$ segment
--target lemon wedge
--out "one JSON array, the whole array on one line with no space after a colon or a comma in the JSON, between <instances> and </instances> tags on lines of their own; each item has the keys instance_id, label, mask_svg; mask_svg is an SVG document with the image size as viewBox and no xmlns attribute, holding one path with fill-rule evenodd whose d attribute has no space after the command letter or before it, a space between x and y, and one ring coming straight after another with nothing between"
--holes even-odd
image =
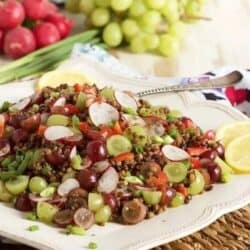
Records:
<instances>
[{"instance_id":1,"label":"lemon wedge","mask_svg":"<svg viewBox=\"0 0 250 250\"><path fill-rule=\"evenodd\" d=\"M90 84L94 82L93 81L91 78L84 74L77 72L73 71L55 70L56 71L51 71L47 73L44 74L39 80L37 84L37 88L40 90L45 87L52 87L54 88L66 83L67 84L71 86L77 83L82 84L86 83Z\"/></svg>"},{"instance_id":2,"label":"lemon wedge","mask_svg":"<svg viewBox=\"0 0 250 250\"><path fill-rule=\"evenodd\" d=\"M250 134L250 120L245 120L247 121L243 121L231 123L224 126L218 129L216 133L216 140L221 141L222 144L226 147L230 142L239 137L248 134Z\"/></svg>"},{"instance_id":3,"label":"lemon wedge","mask_svg":"<svg viewBox=\"0 0 250 250\"><path fill-rule=\"evenodd\" d=\"M248 134L240 137L230 142L226 148L225 153L225 158L227 163L238 173L250 173L250 133Z\"/></svg>"}]
</instances>

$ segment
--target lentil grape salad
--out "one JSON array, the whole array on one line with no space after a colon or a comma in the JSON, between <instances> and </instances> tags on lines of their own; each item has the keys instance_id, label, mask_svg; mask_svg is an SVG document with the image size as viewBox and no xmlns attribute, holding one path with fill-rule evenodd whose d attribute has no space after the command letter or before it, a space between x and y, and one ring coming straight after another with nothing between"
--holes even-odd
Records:
<instances>
[{"instance_id":1,"label":"lentil grape salad","mask_svg":"<svg viewBox=\"0 0 250 250\"><path fill-rule=\"evenodd\" d=\"M182 116L180 112L161 106L153 106L143 99L139 100L130 93L119 91L109 88L98 89L95 85L81 84L70 86L63 84L56 88L46 87L32 96L23 99L17 103L3 102L0 115L0 201L12 203L16 209L27 213L27 218L33 220L37 219L46 223L53 223L77 234L83 234L80 229L87 230L95 224L102 225L109 221L127 224L136 224L164 211L169 207L176 207L189 202L193 196L212 189L212 184L219 182L229 182L231 175L231 170L223 161L224 149L221 143L215 140L215 133L212 129L204 133L190 118Z\"/></svg>"}]
</instances>

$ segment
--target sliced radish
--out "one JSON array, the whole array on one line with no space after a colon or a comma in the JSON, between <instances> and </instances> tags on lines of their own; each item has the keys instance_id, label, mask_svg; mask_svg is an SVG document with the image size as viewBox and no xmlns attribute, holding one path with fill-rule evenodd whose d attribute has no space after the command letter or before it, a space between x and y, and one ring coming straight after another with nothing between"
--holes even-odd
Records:
<instances>
[{"instance_id":1,"label":"sliced radish","mask_svg":"<svg viewBox=\"0 0 250 250\"><path fill-rule=\"evenodd\" d=\"M117 102L124 108L130 108L136 111L138 107L136 100L133 97L126 93L121 91L115 91L114 95Z\"/></svg>"},{"instance_id":2,"label":"sliced radish","mask_svg":"<svg viewBox=\"0 0 250 250\"><path fill-rule=\"evenodd\" d=\"M51 126L47 128L44 133L45 138L49 141L53 141L61 139L72 136L75 134L68 128L63 126Z\"/></svg>"},{"instance_id":3,"label":"sliced radish","mask_svg":"<svg viewBox=\"0 0 250 250\"><path fill-rule=\"evenodd\" d=\"M165 128L162 124L158 123L154 123L154 124L149 125L148 130L149 128L149 134L152 135L163 136L165 133Z\"/></svg>"},{"instance_id":4,"label":"sliced radish","mask_svg":"<svg viewBox=\"0 0 250 250\"><path fill-rule=\"evenodd\" d=\"M107 171L102 175L98 182L98 184L97 188L98 192L103 193L110 193L116 189L119 180L119 176L117 172L113 167L109 167Z\"/></svg>"},{"instance_id":5,"label":"sliced radish","mask_svg":"<svg viewBox=\"0 0 250 250\"><path fill-rule=\"evenodd\" d=\"M65 97L61 97L59 98L54 102L53 107L58 106L64 106L66 103L66 98Z\"/></svg>"},{"instance_id":6,"label":"sliced radish","mask_svg":"<svg viewBox=\"0 0 250 250\"><path fill-rule=\"evenodd\" d=\"M46 202L52 199L50 198L52 197L40 197L35 195L31 193L29 193L29 198L32 202L37 203L42 202Z\"/></svg>"},{"instance_id":7,"label":"sliced radish","mask_svg":"<svg viewBox=\"0 0 250 250\"><path fill-rule=\"evenodd\" d=\"M22 100L15 104L10 107L10 111L14 111L13 112L17 111L21 111L25 109L31 102L31 97L27 97L23 99Z\"/></svg>"},{"instance_id":8,"label":"sliced radish","mask_svg":"<svg viewBox=\"0 0 250 250\"><path fill-rule=\"evenodd\" d=\"M77 148L75 145L71 150L69 157L71 160L76 156L77 152Z\"/></svg>"},{"instance_id":9,"label":"sliced radish","mask_svg":"<svg viewBox=\"0 0 250 250\"><path fill-rule=\"evenodd\" d=\"M190 158L190 155L185 151L175 146L169 145L165 145L162 149L162 153L163 153L165 157L171 161L182 161Z\"/></svg>"},{"instance_id":10,"label":"sliced radish","mask_svg":"<svg viewBox=\"0 0 250 250\"><path fill-rule=\"evenodd\" d=\"M128 122L130 126L135 125L145 126L146 124L145 122L140 116L127 114L123 114L122 117Z\"/></svg>"},{"instance_id":11,"label":"sliced radish","mask_svg":"<svg viewBox=\"0 0 250 250\"><path fill-rule=\"evenodd\" d=\"M96 173L102 173L106 171L111 165L109 161L107 160L103 160L105 161L100 161L95 163L92 168Z\"/></svg>"},{"instance_id":12,"label":"sliced radish","mask_svg":"<svg viewBox=\"0 0 250 250\"><path fill-rule=\"evenodd\" d=\"M61 196L65 196L71 191L76 188L79 188L80 186L79 182L75 179L74 178L70 178L66 180L61 184L60 184L57 190L57 193Z\"/></svg>"},{"instance_id":13,"label":"sliced radish","mask_svg":"<svg viewBox=\"0 0 250 250\"><path fill-rule=\"evenodd\" d=\"M7 155L10 151L11 149L10 145L7 141L3 140L1 141L0 142L0 157Z\"/></svg>"},{"instance_id":14,"label":"sliced radish","mask_svg":"<svg viewBox=\"0 0 250 250\"><path fill-rule=\"evenodd\" d=\"M100 102L96 102L92 104L91 104L89 108L89 115L91 120L94 124L96 126L111 124L109 123L115 121L119 120L119 113L116 108L115 108L109 104L108 104L104 102L98 103Z\"/></svg>"},{"instance_id":15,"label":"sliced radish","mask_svg":"<svg viewBox=\"0 0 250 250\"><path fill-rule=\"evenodd\" d=\"M82 144L83 139L83 135L80 133L76 133L78 134L74 134L73 136L63 138L62 141L66 144L73 146L79 145Z\"/></svg>"}]
</instances>

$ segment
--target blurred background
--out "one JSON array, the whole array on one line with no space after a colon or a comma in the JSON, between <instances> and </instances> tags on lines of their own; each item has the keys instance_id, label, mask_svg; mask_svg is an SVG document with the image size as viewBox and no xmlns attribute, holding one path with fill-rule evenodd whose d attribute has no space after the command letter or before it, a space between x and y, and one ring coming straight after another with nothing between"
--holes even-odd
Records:
<instances>
[{"instance_id":1,"label":"blurred background","mask_svg":"<svg viewBox=\"0 0 250 250\"><path fill-rule=\"evenodd\" d=\"M45 10L41 5L48 0L25 0L20 2L24 9L24 18L20 13L20 19L6 27L8 21L4 17L4 7L0 6L0 52L2 46L2 55L0 55L0 65L14 61L42 47L46 47L67 37L93 28L99 30L99 42L122 62L141 72L163 76L191 76L216 69L223 66L234 66L238 68L248 68L250 60L250 31L249 27L250 19L250 1L244 0L122 0L55 0L58 9L52 5ZM36 45L25 44L20 46L32 46L26 50L21 47L21 53L15 51L17 42L25 43L25 38L13 39L10 33L21 25L30 30L34 37L29 40L35 39ZM15 0L6 0L2 3L18 11L18 7L14 5ZM54 30L47 24L48 22L60 30L56 35ZM44 36L48 36L51 40L44 41ZM17 36L22 36L24 31L19 31ZM65 15L65 20L57 16ZM65 58L58 58L57 62Z\"/></svg>"}]
</instances>

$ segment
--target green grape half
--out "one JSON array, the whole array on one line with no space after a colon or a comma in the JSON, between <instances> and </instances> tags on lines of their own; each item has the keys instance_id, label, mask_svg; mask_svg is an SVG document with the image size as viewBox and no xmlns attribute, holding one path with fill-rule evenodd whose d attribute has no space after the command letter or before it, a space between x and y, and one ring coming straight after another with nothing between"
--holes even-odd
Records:
<instances>
[{"instance_id":1,"label":"green grape half","mask_svg":"<svg viewBox=\"0 0 250 250\"><path fill-rule=\"evenodd\" d=\"M98 224L104 224L109 221L110 218L112 213L111 208L107 205L104 206L97 211L95 215L95 222Z\"/></svg>"},{"instance_id":2,"label":"green grape half","mask_svg":"<svg viewBox=\"0 0 250 250\"><path fill-rule=\"evenodd\" d=\"M29 188L31 192L35 194L39 194L48 186L47 182L44 178L37 176L33 177L32 177L29 183Z\"/></svg>"}]
</instances>

